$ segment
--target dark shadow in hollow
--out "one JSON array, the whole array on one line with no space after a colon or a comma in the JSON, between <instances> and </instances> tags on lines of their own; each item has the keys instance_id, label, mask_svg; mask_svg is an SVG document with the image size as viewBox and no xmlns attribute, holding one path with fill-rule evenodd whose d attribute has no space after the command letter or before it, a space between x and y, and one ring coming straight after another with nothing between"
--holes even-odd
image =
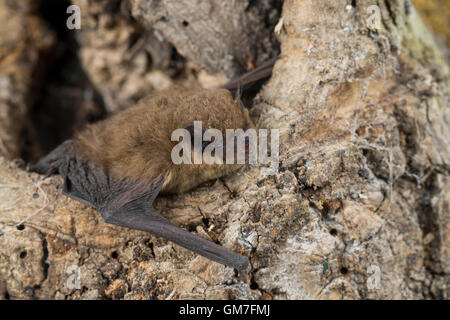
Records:
<instances>
[{"instance_id":1,"label":"dark shadow in hollow","mask_svg":"<svg viewBox=\"0 0 450 320\"><path fill-rule=\"evenodd\" d=\"M78 58L77 53L79 46L75 37L77 30L69 30L66 25L67 19L70 15L65 12L72 3L67 0L46 0L41 3L39 10L40 15L57 37L57 42L53 51L50 55L45 57L33 73L33 95L28 122L24 133L25 143L22 153L22 158L28 162L35 162L59 144L70 137L87 123L97 121L106 115L103 99L89 79Z\"/></svg>"}]
</instances>

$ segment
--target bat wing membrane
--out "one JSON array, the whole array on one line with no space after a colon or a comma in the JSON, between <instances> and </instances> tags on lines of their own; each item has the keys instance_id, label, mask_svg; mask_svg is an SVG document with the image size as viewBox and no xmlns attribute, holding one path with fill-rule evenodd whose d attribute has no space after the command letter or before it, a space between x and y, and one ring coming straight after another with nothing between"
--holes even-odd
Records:
<instances>
[{"instance_id":1,"label":"bat wing membrane","mask_svg":"<svg viewBox=\"0 0 450 320\"><path fill-rule=\"evenodd\" d=\"M143 192L136 197L136 193L131 195L126 190L121 196L116 198L121 202L121 199L131 199L126 202L118 203L114 201L107 207L101 210L103 216L106 222L117 225L130 228L149 232L153 234L164 238L219 263L241 270L245 269L248 264L248 259L201 237L195 235L173 224L157 212L152 206L153 201L162 186L162 179L153 183L148 190ZM133 193L140 189L139 184L132 186Z\"/></svg>"}]
</instances>

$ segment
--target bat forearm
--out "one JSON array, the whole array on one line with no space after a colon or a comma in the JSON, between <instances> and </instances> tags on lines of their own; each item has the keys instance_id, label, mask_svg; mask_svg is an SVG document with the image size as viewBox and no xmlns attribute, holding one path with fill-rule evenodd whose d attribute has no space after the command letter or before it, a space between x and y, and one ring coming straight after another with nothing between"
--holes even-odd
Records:
<instances>
[{"instance_id":1,"label":"bat forearm","mask_svg":"<svg viewBox=\"0 0 450 320\"><path fill-rule=\"evenodd\" d=\"M207 258L225 265L241 270L247 269L248 263L248 259L245 257L205 239L195 235L171 223L154 211L147 213L129 211L118 214L113 214L109 217L105 217L105 221L109 223L130 228L148 232L164 238L177 244L185 248L193 251ZM156 215L159 217L157 222Z\"/></svg>"}]
</instances>

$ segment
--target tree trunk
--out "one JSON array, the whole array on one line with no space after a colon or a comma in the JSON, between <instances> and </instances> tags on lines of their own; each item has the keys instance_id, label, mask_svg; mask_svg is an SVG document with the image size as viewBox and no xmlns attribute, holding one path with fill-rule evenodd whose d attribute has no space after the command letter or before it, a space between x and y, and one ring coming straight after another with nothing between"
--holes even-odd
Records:
<instances>
[{"instance_id":1,"label":"tree trunk","mask_svg":"<svg viewBox=\"0 0 450 320\"><path fill-rule=\"evenodd\" d=\"M237 299L450 299L450 183L449 179L450 149L449 67L443 55L409 1L285 0L276 31L280 34L281 51L271 78L256 98L251 114L258 128L280 128L280 166L277 175L262 175L262 167L251 167L180 195L156 199L155 208L175 223L249 257L251 263L245 280L238 278L232 269L215 263L166 241L147 234L105 224L96 211L61 194L62 180L58 177L47 178L19 170L4 159L0 159L0 278L3 282L3 294L10 298L71 299L82 298ZM144 6L152 1L131 0L131 11L139 23L160 32L161 25L174 27L165 29L163 36L185 55L210 71L212 58L217 59L220 70L230 75L248 56L246 52L253 42L247 37L239 53L230 47L235 44L207 40L215 33L204 34L200 44L196 43L198 25L188 20L184 34L176 28L170 3L159 11L160 20L150 17ZM221 56L196 54L196 45L210 44L213 52L227 50L239 57L230 62ZM210 24L226 27L214 20L204 20L205 28ZM251 14L239 5L236 15ZM186 11L197 2L185 0ZM102 86L101 79L91 78L95 85ZM260 38L268 36L261 26ZM90 63L81 57L86 68Z\"/></svg>"}]
</instances>

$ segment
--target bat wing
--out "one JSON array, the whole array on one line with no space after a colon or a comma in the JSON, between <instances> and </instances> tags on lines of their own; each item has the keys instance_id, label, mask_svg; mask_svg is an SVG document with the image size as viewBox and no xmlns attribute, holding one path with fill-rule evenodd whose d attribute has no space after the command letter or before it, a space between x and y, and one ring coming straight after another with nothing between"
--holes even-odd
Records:
<instances>
[{"instance_id":1,"label":"bat wing","mask_svg":"<svg viewBox=\"0 0 450 320\"><path fill-rule=\"evenodd\" d=\"M31 166L30 171L37 172L37 173L50 175L58 172L59 168L65 164L67 160L71 155L73 156L72 144L72 140L67 140L61 144L44 157L39 160L35 165Z\"/></svg>"},{"instance_id":2,"label":"bat wing","mask_svg":"<svg viewBox=\"0 0 450 320\"><path fill-rule=\"evenodd\" d=\"M148 185L139 182L130 185L104 207L100 210L105 221L112 224L130 228L149 232L153 234L164 238L212 260L239 270L244 270L248 265L248 259L201 237L195 235L173 224L153 209L152 204L163 184L163 179L159 179Z\"/></svg>"},{"instance_id":3,"label":"bat wing","mask_svg":"<svg viewBox=\"0 0 450 320\"><path fill-rule=\"evenodd\" d=\"M244 90L253 84L260 80L267 78L272 75L272 70L276 61L278 57L276 56L266 61L262 64L251 71L244 74L230 81L221 87L230 90L236 90L239 86L243 86Z\"/></svg>"},{"instance_id":4,"label":"bat wing","mask_svg":"<svg viewBox=\"0 0 450 320\"><path fill-rule=\"evenodd\" d=\"M152 205L162 186L165 179L159 178L154 180L150 183L144 180L132 182L113 178L102 169L91 162L80 158L73 149L71 142L67 140L31 168L40 173L53 173L58 171L64 179L63 193L77 200L92 206L101 212L105 222L133 229L145 231L164 238L212 260L243 271L248 265L248 259L201 237L195 235L173 224L153 209Z\"/></svg>"}]
</instances>

